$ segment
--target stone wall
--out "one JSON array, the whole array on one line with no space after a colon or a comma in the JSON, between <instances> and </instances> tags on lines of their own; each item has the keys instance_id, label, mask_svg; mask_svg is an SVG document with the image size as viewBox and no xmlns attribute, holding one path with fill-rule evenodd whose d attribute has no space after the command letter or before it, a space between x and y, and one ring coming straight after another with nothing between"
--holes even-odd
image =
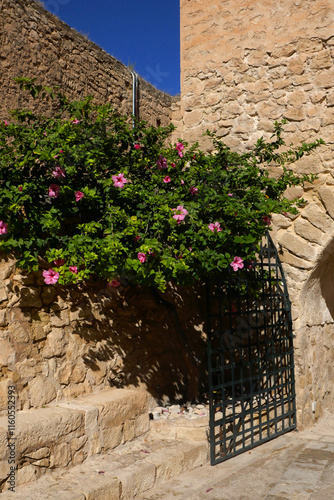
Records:
<instances>
[{"instance_id":1,"label":"stone wall","mask_svg":"<svg viewBox=\"0 0 334 500\"><path fill-rule=\"evenodd\" d=\"M285 128L286 144L306 142L322 137L327 143L308 158L303 158L293 166L296 173L315 173L319 176L313 185L287 190L288 197L304 197L308 202L297 217L273 216L273 237L278 246L286 275L292 306L295 348L298 419L299 425L308 424L316 417L334 409L333 372L334 332L333 288L331 284L333 277L334 201L333 180L334 128L334 14L331 0L279 0L273 4L269 1L238 0L212 1L204 4L198 0L181 0L181 94L182 136L191 142L196 141L206 129L214 130L231 148L241 151L247 150L261 136L269 139L273 131L273 121L285 118L290 122ZM203 148L212 149L211 143L206 136L199 140ZM316 411L312 412L312 403L316 403Z\"/></svg>"},{"instance_id":2,"label":"stone wall","mask_svg":"<svg viewBox=\"0 0 334 500\"><path fill-rule=\"evenodd\" d=\"M35 108L34 101L19 91L18 85L13 82L13 77L36 77L38 83L50 86L59 86L70 98L81 99L88 95L92 95L98 103L110 103L122 114L130 115L132 111L132 76L128 68L88 39L42 8L40 4L32 0L4 0L0 5L0 61L0 73L1 79L0 96L1 100L0 120L8 119L8 109L23 107ZM158 90L140 77L140 117L154 125L168 125L171 121L171 96Z\"/></svg>"},{"instance_id":3,"label":"stone wall","mask_svg":"<svg viewBox=\"0 0 334 500\"><path fill-rule=\"evenodd\" d=\"M53 401L64 400L111 387L128 387L145 389L158 403L195 397L200 385L200 366L202 381L205 381L205 364L206 354L203 327L205 315L205 303L202 290L171 289L166 296L170 302L163 302L158 294L149 289L125 288L114 289L102 283L92 283L84 287L76 286L63 287L56 285L45 285L42 274L24 275L15 269L15 261L3 259L0 265L0 414L7 411L7 385L14 382L18 395L18 409L39 408ZM201 366L194 362L193 353L201 362Z\"/></svg>"}]
</instances>

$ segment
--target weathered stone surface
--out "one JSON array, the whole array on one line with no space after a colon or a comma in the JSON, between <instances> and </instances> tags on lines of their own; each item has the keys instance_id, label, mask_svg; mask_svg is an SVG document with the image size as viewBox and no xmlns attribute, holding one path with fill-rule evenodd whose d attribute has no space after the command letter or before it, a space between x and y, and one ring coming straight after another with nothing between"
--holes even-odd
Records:
<instances>
[{"instance_id":1,"label":"weathered stone surface","mask_svg":"<svg viewBox=\"0 0 334 500\"><path fill-rule=\"evenodd\" d=\"M326 214L324 210L314 203L310 203L301 213L302 217L306 218L312 224L324 232L331 234L333 234L334 228L334 224L331 218Z\"/></svg>"},{"instance_id":2,"label":"weathered stone surface","mask_svg":"<svg viewBox=\"0 0 334 500\"><path fill-rule=\"evenodd\" d=\"M272 214L272 221L274 225L280 228L284 228L285 229L291 226L291 223L289 219L283 215L279 214Z\"/></svg>"},{"instance_id":3,"label":"weathered stone surface","mask_svg":"<svg viewBox=\"0 0 334 500\"><path fill-rule=\"evenodd\" d=\"M30 402L33 408L38 408L50 402L56 398L57 394L55 387L49 379L38 374L32 381L28 383L28 385L30 396Z\"/></svg>"},{"instance_id":4,"label":"weathered stone surface","mask_svg":"<svg viewBox=\"0 0 334 500\"><path fill-rule=\"evenodd\" d=\"M0 340L0 365L9 366L13 364L15 360L15 350L12 344L12 343L7 340Z\"/></svg>"},{"instance_id":5,"label":"weathered stone surface","mask_svg":"<svg viewBox=\"0 0 334 500\"><path fill-rule=\"evenodd\" d=\"M327 212L332 218L333 220L334 216L334 195L331 189L327 187L323 187L319 189L320 200L321 199L325 207Z\"/></svg>"},{"instance_id":6,"label":"weathered stone surface","mask_svg":"<svg viewBox=\"0 0 334 500\"><path fill-rule=\"evenodd\" d=\"M317 249L315 248L309 243L301 238L290 233L284 233L279 240L279 244L281 245L296 256L300 257L309 261L314 261L316 257L317 253Z\"/></svg>"},{"instance_id":7,"label":"weathered stone surface","mask_svg":"<svg viewBox=\"0 0 334 500\"><path fill-rule=\"evenodd\" d=\"M2 261L0 265L0 282L4 281L5 280L10 277L10 275L14 272L15 268L16 262L14 259L10 259L7 261Z\"/></svg>"},{"instance_id":8,"label":"weathered stone surface","mask_svg":"<svg viewBox=\"0 0 334 500\"><path fill-rule=\"evenodd\" d=\"M294 228L296 233L303 238L308 241L313 242L318 244L322 243L324 235L324 233L320 230L314 227L311 223L304 219L300 218L299 218L295 221Z\"/></svg>"},{"instance_id":9,"label":"weathered stone surface","mask_svg":"<svg viewBox=\"0 0 334 500\"><path fill-rule=\"evenodd\" d=\"M66 467L70 462L72 457L71 448L69 444L65 443L61 443L54 448L53 453L50 460L50 467L53 468Z\"/></svg>"},{"instance_id":10,"label":"weathered stone surface","mask_svg":"<svg viewBox=\"0 0 334 500\"><path fill-rule=\"evenodd\" d=\"M42 306L42 302L39 296L39 292L38 288L29 286L31 287L24 287L20 289L21 294L20 307L33 307L38 308Z\"/></svg>"},{"instance_id":11,"label":"weathered stone surface","mask_svg":"<svg viewBox=\"0 0 334 500\"><path fill-rule=\"evenodd\" d=\"M66 338L64 330L61 328L53 328L51 332L48 334L43 351L43 357L48 358L57 357L65 355L68 342Z\"/></svg>"}]
</instances>

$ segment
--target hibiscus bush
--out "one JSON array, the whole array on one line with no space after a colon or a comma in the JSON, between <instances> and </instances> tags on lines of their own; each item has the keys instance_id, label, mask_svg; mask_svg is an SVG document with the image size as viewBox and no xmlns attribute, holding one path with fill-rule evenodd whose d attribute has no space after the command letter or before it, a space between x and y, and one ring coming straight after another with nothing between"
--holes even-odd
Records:
<instances>
[{"instance_id":1,"label":"hibiscus bush","mask_svg":"<svg viewBox=\"0 0 334 500\"><path fill-rule=\"evenodd\" d=\"M51 118L25 110L13 110L9 119L0 125L0 250L16 255L19 268L30 270L42 269L46 283L67 283L94 278L107 280L115 286L127 282L154 286L163 291L169 280L179 283L193 282L213 272L231 269L238 273L255 257L256 247L270 224L272 213L295 213L303 200L290 201L283 196L286 187L313 180L312 176L297 177L286 165L309 153L320 144L321 140L292 149L283 149L282 123L275 123L273 136L270 142L259 139L252 152L241 154L234 152L213 136L214 153L204 153L196 145L189 147L180 138L175 145L168 141L174 126L156 128L139 121L132 129L131 119L119 116L109 105L95 105L90 97L71 103L62 93L37 85L30 79L17 79L23 91L28 91L37 99L51 99L56 110ZM281 175L272 178L268 172L268 165L281 165Z\"/></svg>"}]
</instances>

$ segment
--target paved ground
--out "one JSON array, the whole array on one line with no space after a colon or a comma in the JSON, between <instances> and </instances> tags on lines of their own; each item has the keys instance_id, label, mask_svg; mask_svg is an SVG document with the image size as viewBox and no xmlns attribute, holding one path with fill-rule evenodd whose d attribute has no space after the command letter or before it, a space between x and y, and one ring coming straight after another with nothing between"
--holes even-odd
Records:
<instances>
[{"instance_id":1,"label":"paved ground","mask_svg":"<svg viewBox=\"0 0 334 500\"><path fill-rule=\"evenodd\" d=\"M334 500L334 415L317 424L310 430L299 432L294 431L273 440L252 450L213 467L207 465L160 484L159 486L136 498L143 500L282 500Z\"/></svg>"}]
</instances>

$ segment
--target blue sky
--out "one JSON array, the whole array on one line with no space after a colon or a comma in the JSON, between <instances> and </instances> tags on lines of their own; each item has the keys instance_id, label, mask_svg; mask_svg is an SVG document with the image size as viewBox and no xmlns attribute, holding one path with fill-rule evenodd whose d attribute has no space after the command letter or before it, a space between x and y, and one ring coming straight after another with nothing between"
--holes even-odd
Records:
<instances>
[{"instance_id":1,"label":"blue sky","mask_svg":"<svg viewBox=\"0 0 334 500\"><path fill-rule=\"evenodd\" d=\"M132 64L136 72L158 88L173 95L180 93L179 0L144 0L140 2L136 0L43 0L44 7L73 28L80 32L126 65Z\"/></svg>"}]
</instances>

